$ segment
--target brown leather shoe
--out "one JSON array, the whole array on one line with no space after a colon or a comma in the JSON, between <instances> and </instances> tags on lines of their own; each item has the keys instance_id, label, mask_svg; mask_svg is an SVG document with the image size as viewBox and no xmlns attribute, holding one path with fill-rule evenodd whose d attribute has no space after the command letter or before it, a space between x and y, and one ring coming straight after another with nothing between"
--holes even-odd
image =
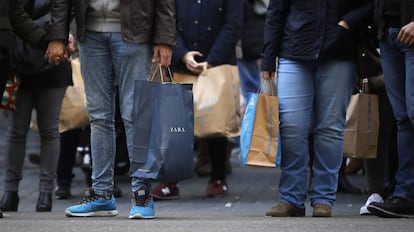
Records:
<instances>
[{"instance_id":1,"label":"brown leather shoe","mask_svg":"<svg viewBox=\"0 0 414 232\"><path fill-rule=\"evenodd\" d=\"M266 211L266 216L277 217L301 217L305 216L305 209L301 209L294 206L286 202L281 201L276 204L267 212Z\"/></svg>"},{"instance_id":2,"label":"brown leather shoe","mask_svg":"<svg viewBox=\"0 0 414 232\"><path fill-rule=\"evenodd\" d=\"M312 207L314 207L313 213L313 217L331 217L332 215L332 210L330 206L325 204L322 204L318 203L320 204L316 204Z\"/></svg>"}]
</instances>

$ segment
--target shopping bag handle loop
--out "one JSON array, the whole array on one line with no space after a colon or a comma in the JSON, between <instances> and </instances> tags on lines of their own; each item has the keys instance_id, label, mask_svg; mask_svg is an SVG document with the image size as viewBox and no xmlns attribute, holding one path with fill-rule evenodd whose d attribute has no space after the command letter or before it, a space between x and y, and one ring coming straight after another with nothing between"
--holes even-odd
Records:
<instances>
[{"instance_id":1,"label":"shopping bag handle loop","mask_svg":"<svg viewBox=\"0 0 414 232\"><path fill-rule=\"evenodd\" d=\"M150 81L154 81L157 73L161 74L160 75L160 82L163 83L164 83L164 77L163 66L160 64L154 64L152 67L152 69ZM167 75L169 78L171 83L172 81L173 83L173 76L172 74L169 66L166 66L167 71Z\"/></svg>"}]
</instances>

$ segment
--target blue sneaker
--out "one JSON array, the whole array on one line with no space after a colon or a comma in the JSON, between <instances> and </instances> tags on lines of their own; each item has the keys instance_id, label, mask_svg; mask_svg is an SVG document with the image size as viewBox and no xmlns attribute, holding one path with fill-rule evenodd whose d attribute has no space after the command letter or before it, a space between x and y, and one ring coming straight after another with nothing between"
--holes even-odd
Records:
<instances>
[{"instance_id":1,"label":"blue sneaker","mask_svg":"<svg viewBox=\"0 0 414 232\"><path fill-rule=\"evenodd\" d=\"M134 196L132 200L132 205L129 218L132 219L151 219L155 217L154 206L154 202L152 197L148 192L148 191L143 190L139 190L135 192L134 191Z\"/></svg>"},{"instance_id":2,"label":"blue sneaker","mask_svg":"<svg viewBox=\"0 0 414 232\"><path fill-rule=\"evenodd\" d=\"M80 204L69 207L65 210L65 215L69 217L82 217L105 216L115 216L119 214L116 208L116 202L113 196L109 199L108 199L103 196L96 195L91 191L87 191L83 199Z\"/></svg>"}]
</instances>

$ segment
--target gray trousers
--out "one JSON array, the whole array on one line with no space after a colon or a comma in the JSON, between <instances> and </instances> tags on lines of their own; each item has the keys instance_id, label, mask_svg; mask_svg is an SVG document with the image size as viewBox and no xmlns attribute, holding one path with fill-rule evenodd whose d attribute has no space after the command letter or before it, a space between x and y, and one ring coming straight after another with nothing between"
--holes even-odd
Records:
<instances>
[{"instance_id":1,"label":"gray trousers","mask_svg":"<svg viewBox=\"0 0 414 232\"><path fill-rule=\"evenodd\" d=\"M34 90L30 91L19 89L17 96L16 112L12 114L12 118L10 124L7 139L5 176L4 185L4 191L18 191L19 183L22 178L22 171L25 158L26 148L26 138L31 122L32 110L36 109L40 140L40 165L39 188L39 192L52 193L54 188L54 181L56 177L57 164L60 151L60 136L58 128L59 124L59 116L63 98L67 87L61 87L52 89Z\"/></svg>"}]
</instances>

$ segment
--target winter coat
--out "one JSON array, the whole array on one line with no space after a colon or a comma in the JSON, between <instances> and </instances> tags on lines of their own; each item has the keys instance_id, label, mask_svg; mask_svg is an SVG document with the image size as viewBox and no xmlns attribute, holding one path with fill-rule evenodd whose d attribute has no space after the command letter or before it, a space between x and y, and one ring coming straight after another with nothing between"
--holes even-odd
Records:
<instances>
[{"instance_id":1,"label":"winter coat","mask_svg":"<svg viewBox=\"0 0 414 232\"><path fill-rule=\"evenodd\" d=\"M375 0L375 21L377 22L378 32L378 39L382 39L382 38L384 34L385 25L384 10L384 4L385 0ZM401 0L401 6L400 10L401 14L401 26L403 26L409 23L410 22L414 21L414 1L412 0Z\"/></svg>"},{"instance_id":2,"label":"winter coat","mask_svg":"<svg viewBox=\"0 0 414 232\"><path fill-rule=\"evenodd\" d=\"M203 57L196 57L198 62L202 62L206 61L213 66L225 64L236 64L236 60L235 49L237 41L240 37L243 23L243 1L239 0L203 0L199 1L189 0L176 0L177 20L177 44L173 51L172 67L174 71L181 72L187 70L181 59L188 51L198 51L202 53Z\"/></svg>"},{"instance_id":3,"label":"winter coat","mask_svg":"<svg viewBox=\"0 0 414 232\"><path fill-rule=\"evenodd\" d=\"M120 0L120 15L122 35L125 42L135 42L146 43L163 44L173 46L175 45L175 13L174 0L135 0L131 1L125 0ZM90 0L54 0L52 7L52 23L47 35L47 40L62 40L67 41L70 23L73 15L76 21L76 30L77 40L83 41L84 37L87 10Z\"/></svg>"},{"instance_id":4,"label":"winter coat","mask_svg":"<svg viewBox=\"0 0 414 232\"><path fill-rule=\"evenodd\" d=\"M372 16L374 5L373 0L296 0L292 1L282 0L272 0L269 6L266 20L264 40L264 57L262 61L262 71L274 71L276 68L275 62L277 57L308 61L328 59L348 60L356 58L356 42L358 38L358 32L369 20ZM340 20L344 20L349 24L350 31L338 25Z\"/></svg>"},{"instance_id":5,"label":"winter coat","mask_svg":"<svg viewBox=\"0 0 414 232\"><path fill-rule=\"evenodd\" d=\"M37 46L43 37L45 32L36 24L35 24L25 12L21 5L21 0L0 0L0 49L5 49L9 48L13 39L13 31L19 36L34 46Z\"/></svg>"}]
</instances>

